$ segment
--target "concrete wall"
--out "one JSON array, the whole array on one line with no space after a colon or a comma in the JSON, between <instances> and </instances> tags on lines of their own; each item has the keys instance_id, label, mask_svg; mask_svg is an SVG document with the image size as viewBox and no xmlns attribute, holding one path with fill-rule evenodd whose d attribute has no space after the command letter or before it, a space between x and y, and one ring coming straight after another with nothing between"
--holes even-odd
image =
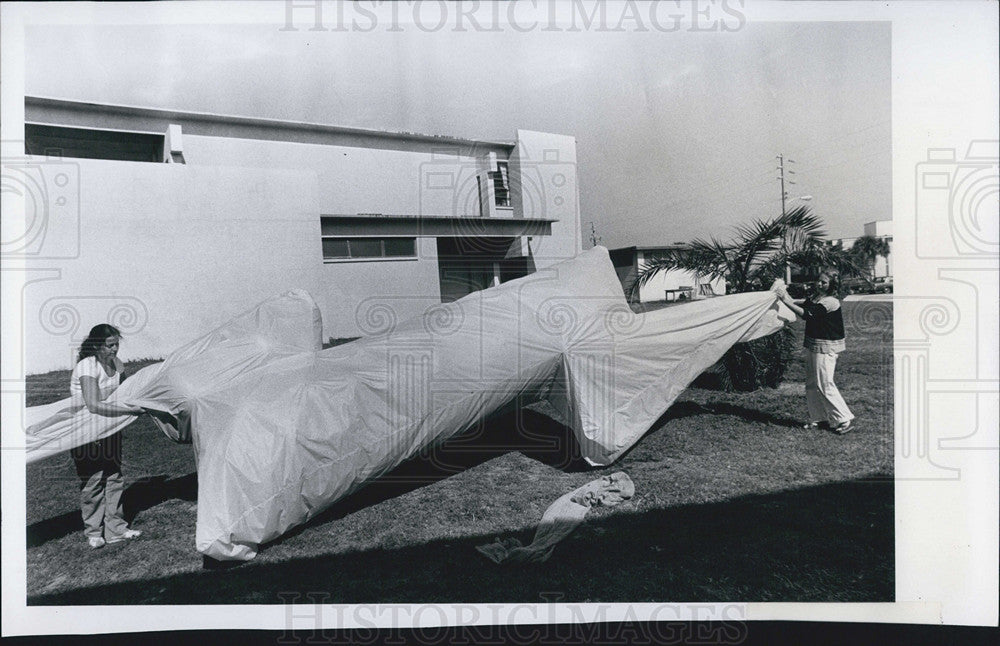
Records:
<instances>
[{"instance_id":1,"label":"concrete wall","mask_svg":"<svg viewBox=\"0 0 1000 646\"><path fill-rule=\"evenodd\" d=\"M120 327L123 333L122 358L158 357L266 298L293 288L303 288L318 296L327 311L319 279L322 260L314 174L305 172L68 159L60 164L38 164L49 186L58 186L57 172L70 175L71 187L63 189L63 219L77 218L78 228L52 222L44 241L44 253L68 256L29 263L52 270L30 274L24 292L26 373L71 367L80 342L94 324L107 321Z\"/></svg>"},{"instance_id":2,"label":"concrete wall","mask_svg":"<svg viewBox=\"0 0 1000 646\"><path fill-rule=\"evenodd\" d=\"M514 218L537 218L558 220L552 227L552 235L547 237L535 236L530 243L531 253L536 270L576 256L582 251L582 247L577 170L576 141L574 137L518 129L516 147L511 155L509 168Z\"/></svg>"},{"instance_id":3,"label":"concrete wall","mask_svg":"<svg viewBox=\"0 0 1000 646\"><path fill-rule=\"evenodd\" d=\"M185 160L188 165L228 165L267 169L298 169L316 173L319 214L345 214L372 213L414 215L479 216L481 212L475 176L478 168L476 158L456 146L443 145L432 152L403 151L229 138L184 135Z\"/></svg>"},{"instance_id":4,"label":"concrete wall","mask_svg":"<svg viewBox=\"0 0 1000 646\"><path fill-rule=\"evenodd\" d=\"M480 216L482 211L476 175L483 165L477 151L455 145L430 146L425 152L184 135L185 160L189 165L212 164L243 165L262 169L281 168L307 170L316 174L318 213L323 214L373 213L417 215ZM393 319L401 320L421 313L441 300L435 239L418 239L418 260L369 261L324 263L321 272L321 289L330 306L324 306L324 335L338 337L356 336L381 330L382 317L391 311ZM510 170L514 217L556 219L551 236L535 236L531 244L536 269L576 256L580 251L579 218L575 138L530 131L518 131L519 143L515 151L521 163L512 162ZM518 202L518 192L526 196Z\"/></svg>"},{"instance_id":5,"label":"concrete wall","mask_svg":"<svg viewBox=\"0 0 1000 646\"><path fill-rule=\"evenodd\" d=\"M159 357L267 297L294 288L308 289L316 299L324 316L324 338L380 333L393 323L422 313L441 300L435 238L419 238L417 259L323 263L320 215L370 213L419 215L479 216L478 152L470 146L435 144L424 150L377 149L183 134L184 164L158 164L76 159L38 164L43 183L55 191L58 177L71 176L71 182L57 187L67 198L46 224L45 248L68 248L63 257L36 264L51 271L28 283L24 293L27 374L72 366L76 348L93 324L109 321L123 329L122 358ZM570 137L519 130L518 167L511 169L512 198L523 188L524 196L515 207L515 217L555 219L551 236L535 236L530 245L538 269L580 253L580 236L575 141Z\"/></svg>"},{"instance_id":6,"label":"concrete wall","mask_svg":"<svg viewBox=\"0 0 1000 646\"><path fill-rule=\"evenodd\" d=\"M886 257L876 257L874 265L874 277L883 277L892 275L891 257L891 253Z\"/></svg>"},{"instance_id":7,"label":"concrete wall","mask_svg":"<svg viewBox=\"0 0 1000 646\"><path fill-rule=\"evenodd\" d=\"M436 238L417 238L417 259L369 261L328 262L322 266L320 288L328 305L323 309L325 339L331 337L340 338L373 335L388 331L394 324L423 313L429 308L441 304L440 282L438 270Z\"/></svg>"}]
</instances>

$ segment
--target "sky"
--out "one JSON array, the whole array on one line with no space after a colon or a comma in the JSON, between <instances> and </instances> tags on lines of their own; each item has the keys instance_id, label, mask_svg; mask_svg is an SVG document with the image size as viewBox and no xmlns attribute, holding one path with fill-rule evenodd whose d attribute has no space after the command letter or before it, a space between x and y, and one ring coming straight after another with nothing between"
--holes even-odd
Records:
<instances>
[{"instance_id":1,"label":"sky","mask_svg":"<svg viewBox=\"0 0 1000 646\"><path fill-rule=\"evenodd\" d=\"M591 221L602 244L611 248L732 236L734 225L781 213L776 155L788 158L788 207L806 204L824 219L829 237L859 237L866 222L891 218L890 28L881 22L733 23L734 31L658 31L583 29L573 32L431 29L309 31L310 17L302 17L295 31L281 30L286 16L279 11L271 25L52 25L27 28L25 94L83 100L513 142L518 128L576 136L583 243L588 247Z\"/></svg>"}]
</instances>

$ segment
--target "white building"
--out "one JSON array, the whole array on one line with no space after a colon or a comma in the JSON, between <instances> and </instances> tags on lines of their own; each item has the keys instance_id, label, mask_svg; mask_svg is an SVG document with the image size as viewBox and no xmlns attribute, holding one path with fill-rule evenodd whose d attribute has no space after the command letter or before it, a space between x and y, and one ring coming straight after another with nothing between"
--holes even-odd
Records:
<instances>
[{"instance_id":1,"label":"white building","mask_svg":"<svg viewBox=\"0 0 1000 646\"><path fill-rule=\"evenodd\" d=\"M874 277L879 278L893 275L891 258L892 258L891 248L892 238L892 220L878 220L870 222L864 224L863 235L881 238L887 241L890 246L890 253L886 256L880 256L875 259L874 270ZM830 244L842 246L845 250L850 249L858 238L843 238L830 240Z\"/></svg>"},{"instance_id":2,"label":"white building","mask_svg":"<svg viewBox=\"0 0 1000 646\"><path fill-rule=\"evenodd\" d=\"M710 280L687 270L674 269L659 272L644 285L639 288L637 301L641 303L706 297L713 295L722 295L726 293L726 281L722 279ZM634 283L639 270L658 255L685 250L685 245L667 245L665 246L637 246L618 248L609 251L612 262L630 300L636 301L635 295L628 292Z\"/></svg>"},{"instance_id":3,"label":"white building","mask_svg":"<svg viewBox=\"0 0 1000 646\"><path fill-rule=\"evenodd\" d=\"M575 138L519 129L511 142L365 130L326 125L29 97L25 101L25 159L4 161L4 178L20 182L25 204L25 234L4 247L4 257L22 258L28 270L23 296L26 373L70 367L80 341L94 324L107 321L123 329L123 358L158 357L267 297L296 287L310 290L323 310L324 338L344 338L378 333L437 304L546 267L581 251Z\"/></svg>"}]
</instances>

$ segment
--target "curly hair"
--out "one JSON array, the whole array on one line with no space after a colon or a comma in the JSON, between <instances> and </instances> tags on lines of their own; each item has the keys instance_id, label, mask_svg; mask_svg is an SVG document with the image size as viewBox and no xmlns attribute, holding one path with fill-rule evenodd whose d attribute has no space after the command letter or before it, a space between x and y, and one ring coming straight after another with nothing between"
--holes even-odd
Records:
<instances>
[{"instance_id":1,"label":"curly hair","mask_svg":"<svg viewBox=\"0 0 1000 646\"><path fill-rule=\"evenodd\" d=\"M86 338L81 345L77 360L78 362L90 356L96 356L99 349L104 343L107 338L114 336L121 336L120 330L109 324L100 324L93 327Z\"/></svg>"}]
</instances>

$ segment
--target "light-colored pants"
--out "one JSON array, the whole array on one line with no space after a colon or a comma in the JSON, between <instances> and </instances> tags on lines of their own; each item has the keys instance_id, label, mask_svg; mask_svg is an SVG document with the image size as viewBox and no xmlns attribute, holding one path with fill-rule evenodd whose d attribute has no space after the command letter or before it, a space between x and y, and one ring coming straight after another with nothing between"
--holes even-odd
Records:
<instances>
[{"instance_id":1,"label":"light-colored pants","mask_svg":"<svg viewBox=\"0 0 1000 646\"><path fill-rule=\"evenodd\" d=\"M107 540L119 537L128 529L123 512L122 498L124 490L124 480L121 470L121 433L117 433L109 437L72 449L72 455L81 484L80 502L85 535L89 538L102 537Z\"/></svg>"},{"instance_id":2,"label":"light-colored pants","mask_svg":"<svg viewBox=\"0 0 1000 646\"><path fill-rule=\"evenodd\" d=\"M834 353L823 353L806 350L806 396L810 421L825 421L832 427L851 420L855 417L851 412L834 382L834 373L838 355Z\"/></svg>"}]
</instances>

